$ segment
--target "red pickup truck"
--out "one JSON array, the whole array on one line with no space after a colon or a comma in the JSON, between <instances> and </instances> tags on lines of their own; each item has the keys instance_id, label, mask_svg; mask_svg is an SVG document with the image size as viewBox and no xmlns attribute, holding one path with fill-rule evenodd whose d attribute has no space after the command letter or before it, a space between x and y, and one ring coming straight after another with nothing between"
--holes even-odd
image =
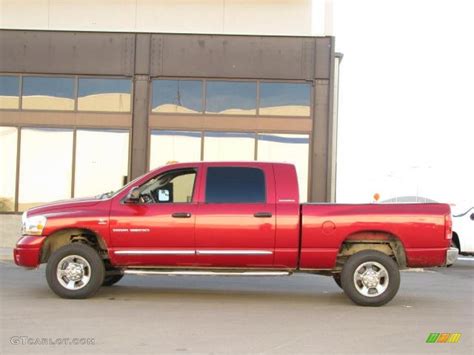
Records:
<instances>
[{"instance_id":1,"label":"red pickup truck","mask_svg":"<svg viewBox=\"0 0 474 355\"><path fill-rule=\"evenodd\" d=\"M286 275L301 272L332 276L352 301L360 305L379 306L391 300L398 291L400 280L399 270L410 267L444 266L457 256L456 249L451 249L451 218L449 204L300 204L295 166L288 164L252 162L199 162L168 165L152 171L136 179L117 191L90 198L59 202L31 209L23 214L22 236L14 250L14 260L19 266L36 267L41 263L47 263L46 276L50 289L63 298L85 298L93 295L102 286L110 286L120 280L124 274L258 276Z\"/></svg>"}]
</instances>

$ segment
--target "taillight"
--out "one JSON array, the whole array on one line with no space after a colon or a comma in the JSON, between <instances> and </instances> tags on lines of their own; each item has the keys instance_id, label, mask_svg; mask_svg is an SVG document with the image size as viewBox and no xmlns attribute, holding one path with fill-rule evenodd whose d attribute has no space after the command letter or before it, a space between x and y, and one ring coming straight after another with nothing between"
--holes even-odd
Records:
<instances>
[{"instance_id":1,"label":"taillight","mask_svg":"<svg viewBox=\"0 0 474 355\"><path fill-rule=\"evenodd\" d=\"M452 219L451 214L447 214L446 216L445 214L445 235L446 239L452 239Z\"/></svg>"}]
</instances>

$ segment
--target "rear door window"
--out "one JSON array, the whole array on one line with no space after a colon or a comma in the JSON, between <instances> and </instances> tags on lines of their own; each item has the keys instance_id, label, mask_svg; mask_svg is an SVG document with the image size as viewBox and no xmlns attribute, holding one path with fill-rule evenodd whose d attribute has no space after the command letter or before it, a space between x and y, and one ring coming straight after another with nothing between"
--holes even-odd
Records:
<instances>
[{"instance_id":1,"label":"rear door window","mask_svg":"<svg viewBox=\"0 0 474 355\"><path fill-rule=\"evenodd\" d=\"M248 167L209 167L207 171L206 192L205 199L207 203L265 203L266 198L265 179L264 173L261 169Z\"/></svg>"}]
</instances>

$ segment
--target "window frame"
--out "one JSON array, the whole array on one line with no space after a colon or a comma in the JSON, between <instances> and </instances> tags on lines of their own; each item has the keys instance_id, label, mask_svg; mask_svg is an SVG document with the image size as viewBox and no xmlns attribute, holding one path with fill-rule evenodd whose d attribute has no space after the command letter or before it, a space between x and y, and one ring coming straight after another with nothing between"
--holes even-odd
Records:
<instances>
[{"instance_id":1,"label":"window frame","mask_svg":"<svg viewBox=\"0 0 474 355\"><path fill-rule=\"evenodd\" d=\"M151 77L150 94L150 99L148 105L148 111L149 115L158 116L175 116L200 117L204 116L211 117L231 117L235 118L239 117L250 118L257 118L261 117L265 118L286 119L290 118L301 119L311 119L313 114L314 90L314 85L312 80L299 80L291 79L287 80L277 79L252 79L240 78L236 79L232 78L224 78L208 77L204 78L200 77L189 77L161 76ZM201 81L202 85L202 112L196 113L184 113L162 112L152 112L153 106L152 100L153 96L153 80L172 80L195 81ZM207 81L240 82L256 82L256 110L255 114L237 114L211 113L207 112ZM281 115L264 115L260 114L261 88L261 83L302 84L307 84L309 87L309 115L305 116ZM156 130L160 128L152 128Z\"/></svg>"},{"instance_id":2,"label":"window frame","mask_svg":"<svg viewBox=\"0 0 474 355\"><path fill-rule=\"evenodd\" d=\"M243 165L236 165L230 166L222 165L224 166L214 165L208 165L205 170L205 175L202 181L202 195L203 203L207 205L211 205L213 204L218 205L231 204L242 205L246 204L251 205L255 205L268 204L268 191L267 193L268 186L266 181L267 177L265 170L258 166L250 165L247 166ZM263 177L263 187L264 199L263 201L253 202L244 201L240 202L207 202L207 186L209 171L209 169L230 169L250 169L257 170L261 172Z\"/></svg>"},{"instance_id":3,"label":"window frame","mask_svg":"<svg viewBox=\"0 0 474 355\"><path fill-rule=\"evenodd\" d=\"M0 108L0 111L9 111L40 112L67 113L76 113L85 114L89 113L98 114L129 115L133 114L133 99L135 87L134 86L134 81L132 76L121 76L113 75L109 76L99 75L86 75L54 74L44 73L46 74L28 73L23 73L19 74L13 73L0 72L0 76L10 76L17 77L19 81L18 95L19 101L18 108L14 109L4 108ZM100 79L104 80L111 79L115 79L130 80L130 111L98 111L80 110L78 109L79 89L79 79ZM65 78L73 80L73 96L74 106L72 110L36 109L23 108L24 77L57 78Z\"/></svg>"},{"instance_id":4,"label":"window frame","mask_svg":"<svg viewBox=\"0 0 474 355\"><path fill-rule=\"evenodd\" d=\"M183 202L161 203L155 203L157 202L149 203L137 203L134 205L143 206L158 206L165 205L163 206L178 205L183 205L196 204L197 194L197 187L199 183L199 167L189 167L185 168L170 169L163 171L159 172L148 179L136 187L140 188L147 183L153 179L157 178L158 176L178 171L189 172L189 173L194 172L195 176L193 184L192 197L190 202ZM127 194L121 199L120 204L126 204ZM135 187L131 187L132 190Z\"/></svg>"}]
</instances>

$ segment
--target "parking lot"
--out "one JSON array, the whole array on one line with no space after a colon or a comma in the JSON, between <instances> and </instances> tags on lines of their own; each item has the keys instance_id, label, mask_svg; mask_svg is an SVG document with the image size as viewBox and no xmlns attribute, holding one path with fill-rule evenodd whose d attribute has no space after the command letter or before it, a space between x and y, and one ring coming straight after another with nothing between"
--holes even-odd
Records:
<instances>
[{"instance_id":1,"label":"parking lot","mask_svg":"<svg viewBox=\"0 0 474 355\"><path fill-rule=\"evenodd\" d=\"M94 298L86 300L67 300L58 298L49 290L44 277L44 267L31 272L14 266L10 260L0 260L1 284L1 353L132 353L346 353L473 353L474 305L474 258L462 258L454 267L403 272L400 291L392 302L380 308L366 308L353 305L330 278L308 275L275 278L173 277L147 277L127 276L118 284L110 288L102 288ZM426 338L432 332L445 333L462 333L460 341L454 344L426 344ZM57 339L87 339L90 344L57 344ZM41 339L48 339L46 344L41 343Z\"/></svg>"}]
</instances>

